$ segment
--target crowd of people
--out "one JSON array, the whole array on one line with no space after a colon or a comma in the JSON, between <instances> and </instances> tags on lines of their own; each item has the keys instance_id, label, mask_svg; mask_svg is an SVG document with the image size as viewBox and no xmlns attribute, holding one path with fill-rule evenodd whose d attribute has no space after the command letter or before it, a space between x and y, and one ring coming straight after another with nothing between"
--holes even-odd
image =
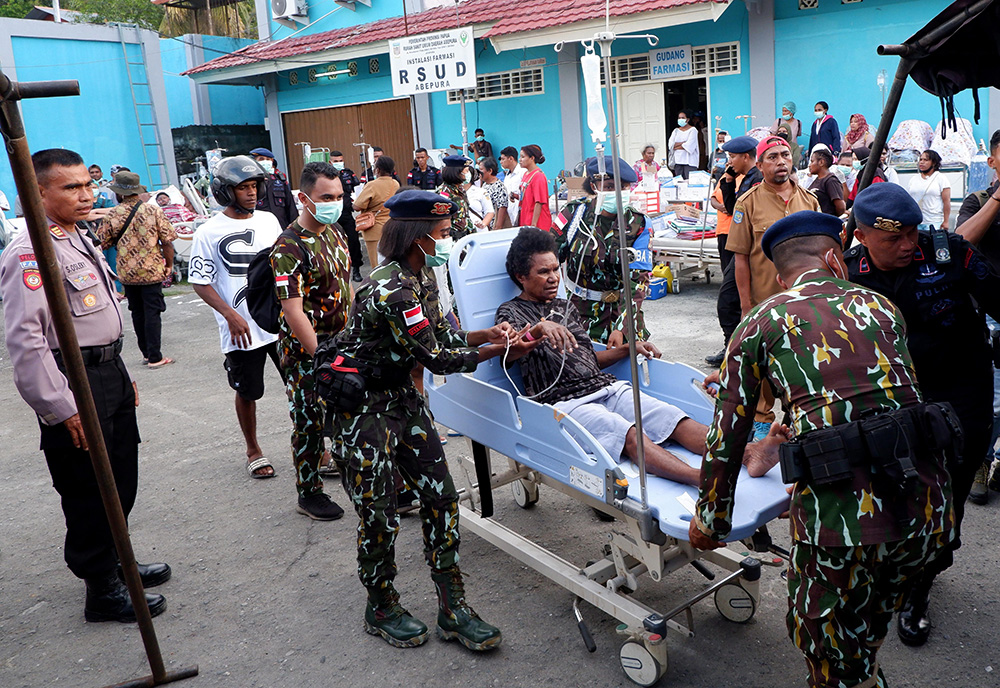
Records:
<instances>
[{"instance_id":1,"label":"crowd of people","mask_svg":"<svg viewBox=\"0 0 1000 688\"><path fill-rule=\"evenodd\" d=\"M298 512L318 521L338 520L345 512L324 489L323 475L337 476L358 517L358 576L367 593L363 628L399 648L426 643L429 627L406 610L395 587L394 544L402 508L413 503L422 522L426 557L438 597L437 633L477 651L495 649L503 636L468 604L459 560L458 495L415 371L468 372L497 355L520 366L527 394L578 420L615 459L635 460L642 445L650 473L700 488L689 540L698 550L724 546L741 468L756 478L778 464L801 471L792 478L789 634L806 658L810 685L872 685L884 681L875 656L899 607L897 634L906 644L922 645L930 635L930 587L958 550L965 500L984 498L998 427L986 317L1000 318L1000 188L967 197L951 233L948 188L933 150L921 155L918 187L905 190L887 178L862 190L834 172L849 153L855 174L870 153L866 119L856 114L843 138L825 103L817 102L809 149L810 185L797 182L794 140L804 132L789 101L770 136L720 141L726 158L713 204L728 227L719 240L725 269L717 309L727 343L707 381L720 382L713 425L700 425L671 404L642 399L643 436L637 436L631 386L601 371L629 355L628 337L646 357L658 358L641 309L648 266L621 263L620 236L633 246L647 230L646 217L632 207L618 207L614 174L628 187L660 171L651 146L634 165L609 157L585 161L584 197L571 202L553 219L540 146L503 147L498 161L480 129L471 159L452 154L436 170L421 147L401 189L394 161L379 148L362 182L339 153L304 166L295 195L267 148L221 160L214 169L211 191L222 210L197 229L191 250L189 282L214 312L250 477L263 480L277 473L257 440L256 402L262 398L268 359L276 367L288 396ZM184 217L165 194L149 204L138 174L119 168L103 187L100 170L69 150L35 152L33 165L125 513L135 504L139 392L121 357L124 330L114 281L121 279L144 364L154 369L174 362L159 350L164 283L174 271L171 216ZM87 587L86 620L135 620L87 454L87 443L45 302L37 263L25 233L0 256L0 284L16 387L39 418L43 448L67 520L66 562ZM470 233L521 226L507 254L507 272L521 293L497 309L495 326L474 332L460 329L443 272L455 241ZM250 310L248 265L230 253L234 240L265 256L280 314L272 333ZM669 142L673 172L683 178L700 164L697 129L683 111ZM139 565L147 588L170 579L169 565ZM705 457L701 466L690 466L663 446L668 440ZM841 216L850 208L859 228L847 238ZM81 227L103 203L93 239ZM151 614L166 608L163 596L146 594ZM1000 161L999 131L992 137L990 166ZM117 275L98 248L117 249ZM958 362L948 353L960 341L967 352ZM362 237L371 269L362 276ZM634 322L627 322L627 300L634 299ZM776 400L786 416L776 423Z\"/></svg>"}]
</instances>

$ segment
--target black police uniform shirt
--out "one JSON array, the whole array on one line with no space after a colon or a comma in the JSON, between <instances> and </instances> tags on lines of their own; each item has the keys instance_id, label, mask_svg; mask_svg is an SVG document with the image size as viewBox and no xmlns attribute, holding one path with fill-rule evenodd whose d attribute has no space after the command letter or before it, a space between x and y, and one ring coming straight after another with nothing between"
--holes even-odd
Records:
<instances>
[{"instance_id":1,"label":"black police uniform shirt","mask_svg":"<svg viewBox=\"0 0 1000 688\"><path fill-rule=\"evenodd\" d=\"M344 206L340 222L341 226L346 223L353 225L352 209L353 203L351 196L354 190L361 182L353 171L349 167L339 171L339 176L343 189L343 202Z\"/></svg>"},{"instance_id":2,"label":"black police uniform shirt","mask_svg":"<svg viewBox=\"0 0 1000 688\"><path fill-rule=\"evenodd\" d=\"M722 178L719 183L723 200L723 204L728 214L733 215L736 202L740 197L755 186L763 181L763 175L759 168L753 167L744 177L738 189L735 188L735 180L731 183Z\"/></svg>"},{"instance_id":3,"label":"black police uniform shirt","mask_svg":"<svg viewBox=\"0 0 1000 688\"><path fill-rule=\"evenodd\" d=\"M987 228L986 232L977 247L983 255L990 263L996 273L1000 274L1000 213L999 211L992 224ZM956 226L959 227L978 212L984 205L997 202L987 197L981 200L979 193L973 193L966 197L961 206L957 219ZM984 192L991 196L995 193L1000 182L995 182Z\"/></svg>"},{"instance_id":4,"label":"black police uniform shirt","mask_svg":"<svg viewBox=\"0 0 1000 688\"><path fill-rule=\"evenodd\" d=\"M283 230L299 215L289 185L284 175L278 173L269 175L265 183L265 193L257 200L257 208L271 212L277 218Z\"/></svg>"},{"instance_id":5,"label":"black police uniform shirt","mask_svg":"<svg viewBox=\"0 0 1000 688\"><path fill-rule=\"evenodd\" d=\"M857 245L843 254L851 281L879 292L891 300L901 311L906 322L908 347L913 359L921 389L929 400L954 400L956 390L968 391L969 396L982 397L987 390L992 395L992 358L982 309L996 319L1000 312L1000 277L976 248L956 234L947 233L950 262L944 263L936 259L930 232L920 231L918 237L918 245L913 261L907 267L886 272L876 267L863 246Z\"/></svg>"},{"instance_id":6,"label":"black police uniform shirt","mask_svg":"<svg viewBox=\"0 0 1000 688\"><path fill-rule=\"evenodd\" d=\"M422 173L418 167L414 167L407 175L407 185L416 187L421 189L433 191L441 184L441 174L439 169L433 166L429 165Z\"/></svg>"}]
</instances>

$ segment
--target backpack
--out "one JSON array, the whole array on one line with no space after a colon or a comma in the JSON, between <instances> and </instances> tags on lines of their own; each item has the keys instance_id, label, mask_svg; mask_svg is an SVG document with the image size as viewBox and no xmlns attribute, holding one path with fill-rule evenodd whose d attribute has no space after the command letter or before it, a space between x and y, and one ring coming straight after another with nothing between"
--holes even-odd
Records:
<instances>
[{"instance_id":1,"label":"backpack","mask_svg":"<svg viewBox=\"0 0 1000 688\"><path fill-rule=\"evenodd\" d=\"M309 250L295 232L285 229L272 246L261 250L252 258L248 266L246 296L247 308L252 318L261 329L272 334L277 334L280 329L281 304L277 296L275 279L270 259L273 249L283 237L291 238L303 251L305 258L305 267L309 267Z\"/></svg>"}]
</instances>

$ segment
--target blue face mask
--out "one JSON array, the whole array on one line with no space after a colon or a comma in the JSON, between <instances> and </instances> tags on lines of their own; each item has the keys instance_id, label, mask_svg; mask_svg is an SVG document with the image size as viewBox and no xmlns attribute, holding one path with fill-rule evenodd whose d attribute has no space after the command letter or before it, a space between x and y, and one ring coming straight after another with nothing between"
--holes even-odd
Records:
<instances>
[{"instance_id":1,"label":"blue face mask","mask_svg":"<svg viewBox=\"0 0 1000 688\"><path fill-rule=\"evenodd\" d=\"M435 246L435 254L428 254L418 245L424 253L426 265L433 267L444 266L447 262L451 253L453 245L453 239L449 236L444 239L434 240Z\"/></svg>"},{"instance_id":2,"label":"blue face mask","mask_svg":"<svg viewBox=\"0 0 1000 688\"><path fill-rule=\"evenodd\" d=\"M852 162L852 168L855 170L861 170L862 166L862 162L856 160Z\"/></svg>"},{"instance_id":3,"label":"blue face mask","mask_svg":"<svg viewBox=\"0 0 1000 688\"><path fill-rule=\"evenodd\" d=\"M345 163L342 161L338 162L333 162L331 163L334 168L339 171L343 171L345 167Z\"/></svg>"},{"instance_id":4,"label":"blue face mask","mask_svg":"<svg viewBox=\"0 0 1000 688\"><path fill-rule=\"evenodd\" d=\"M315 211L310 210L310 214L321 224L328 225L336 223L339 219L341 215L343 207L343 201L325 202L314 202Z\"/></svg>"},{"instance_id":5,"label":"blue face mask","mask_svg":"<svg viewBox=\"0 0 1000 688\"><path fill-rule=\"evenodd\" d=\"M475 138L475 140L481 142L485 140L485 137L482 135L477 135Z\"/></svg>"},{"instance_id":6,"label":"blue face mask","mask_svg":"<svg viewBox=\"0 0 1000 688\"><path fill-rule=\"evenodd\" d=\"M612 192L604 197L601 206L601 210L605 211L612 214L617 214L617 210L618 208L615 194Z\"/></svg>"},{"instance_id":7,"label":"blue face mask","mask_svg":"<svg viewBox=\"0 0 1000 688\"><path fill-rule=\"evenodd\" d=\"M688 121L687 119L683 118L678 118L677 120L677 124L679 127L683 127L687 125Z\"/></svg>"}]
</instances>

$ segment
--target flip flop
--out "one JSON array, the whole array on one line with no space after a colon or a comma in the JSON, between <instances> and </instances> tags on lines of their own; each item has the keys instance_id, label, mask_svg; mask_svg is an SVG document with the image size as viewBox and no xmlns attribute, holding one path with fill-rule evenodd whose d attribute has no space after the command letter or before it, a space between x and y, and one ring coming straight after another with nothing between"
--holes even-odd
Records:
<instances>
[{"instance_id":1,"label":"flip flop","mask_svg":"<svg viewBox=\"0 0 1000 688\"><path fill-rule=\"evenodd\" d=\"M333 459L329 451L325 451L318 470L319 475L326 477L336 477L340 475L340 471ZM322 462L324 458L326 462Z\"/></svg>"},{"instance_id":2,"label":"flip flop","mask_svg":"<svg viewBox=\"0 0 1000 688\"><path fill-rule=\"evenodd\" d=\"M267 458L262 456L248 463L246 467L251 478L258 479L263 479L272 478L276 475L273 470L273 466ZM272 468L272 473L268 474L260 474L255 472L268 467Z\"/></svg>"},{"instance_id":3,"label":"flip flop","mask_svg":"<svg viewBox=\"0 0 1000 688\"><path fill-rule=\"evenodd\" d=\"M175 360L170 358L165 357L156 362L150 362L146 365L151 369L162 367L171 364L175 362Z\"/></svg>"}]
</instances>

